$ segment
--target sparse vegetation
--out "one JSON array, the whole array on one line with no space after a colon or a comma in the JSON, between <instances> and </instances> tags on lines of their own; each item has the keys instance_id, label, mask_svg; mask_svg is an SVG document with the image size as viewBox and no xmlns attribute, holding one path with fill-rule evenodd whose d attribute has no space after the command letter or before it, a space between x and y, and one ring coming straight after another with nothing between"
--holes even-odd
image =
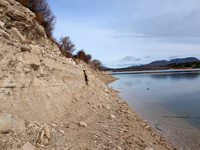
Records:
<instances>
[{"instance_id":1,"label":"sparse vegetation","mask_svg":"<svg viewBox=\"0 0 200 150\"><path fill-rule=\"evenodd\" d=\"M173 64L167 65L170 66L172 68L200 68L200 61L196 61L194 62L189 62L183 63Z\"/></svg>"},{"instance_id":2,"label":"sparse vegetation","mask_svg":"<svg viewBox=\"0 0 200 150\"><path fill-rule=\"evenodd\" d=\"M59 47L62 54L68 58L74 58L72 54L75 50L75 43L74 45L72 41L71 41L69 36L65 37L61 37L59 41L58 42L58 47Z\"/></svg>"},{"instance_id":3,"label":"sparse vegetation","mask_svg":"<svg viewBox=\"0 0 200 150\"><path fill-rule=\"evenodd\" d=\"M52 12L49 5L48 4L46 0L15 0L19 2L24 6L28 8L35 13L36 17L36 19L45 29L46 34L48 38L53 39L53 31L55 23L55 17Z\"/></svg>"},{"instance_id":4,"label":"sparse vegetation","mask_svg":"<svg viewBox=\"0 0 200 150\"><path fill-rule=\"evenodd\" d=\"M35 13L36 17L36 20L44 27L47 37L53 41L56 41L53 36L53 31L55 23L55 17L52 12L46 0L15 0L21 3L24 6L28 8ZM71 41L69 36L64 36L66 37L61 37L58 42L56 42L61 52L65 57L75 59L73 60L77 59L81 60L85 62L95 69L103 70L102 69L102 65L100 61L96 59L92 60L92 56L90 54L86 54L86 53L83 49L79 51L78 51L76 55L72 55L75 50L75 44ZM40 35L39 32L38 35Z\"/></svg>"}]
</instances>

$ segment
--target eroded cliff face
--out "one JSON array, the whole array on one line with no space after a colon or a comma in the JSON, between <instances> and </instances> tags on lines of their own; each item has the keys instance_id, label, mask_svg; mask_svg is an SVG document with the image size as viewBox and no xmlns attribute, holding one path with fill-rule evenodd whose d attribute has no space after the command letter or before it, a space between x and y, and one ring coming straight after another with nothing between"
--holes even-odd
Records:
<instances>
[{"instance_id":1,"label":"eroded cliff face","mask_svg":"<svg viewBox=\"0 0 200 150\"><path fill-rule=\"evenodd\" d=\"M90 86L95 77L87 68L87 66L82 64L77 65L73 60L61 56L59 49L55 43L46 38L46 36L43 27L38 24L35 20L35 15L31 11L24 7L14 0L0 0L0 112L12 114L27 120L36 120L44 122L55 120L62 116L62 115L72 101L75 94L79 93L80 90L86 86ZM85 70L90 82L89 85L86 84L83 70Z\"/></svg>"}]
</instances>

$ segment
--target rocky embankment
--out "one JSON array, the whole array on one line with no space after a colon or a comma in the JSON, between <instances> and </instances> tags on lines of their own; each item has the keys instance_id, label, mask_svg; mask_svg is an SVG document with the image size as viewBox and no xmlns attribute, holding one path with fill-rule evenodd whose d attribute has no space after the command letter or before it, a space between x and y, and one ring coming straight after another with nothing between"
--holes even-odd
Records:
<instances>
[{"instance_id":1,"label":"rocky embankment","mask_svg":"<svg viewBox=\"0 0 200 150\"><path fill-rule=\"evenodd\" d=\"M75 62L71 59L66 58L61 55L57 45L48 39L45 34L43 27L38 24L35 20L35 15L31 11L24 7L14 0L1 0L0 3L0 150L76 150L80 149L87 150L105 149L122 150L170 150L165 140L154 131L147 122L141 119L129 106L125 101L121 99L113 89L106 85L115 80L114 78L92 69L83 62Z\"/></svg>"}]
</instances>

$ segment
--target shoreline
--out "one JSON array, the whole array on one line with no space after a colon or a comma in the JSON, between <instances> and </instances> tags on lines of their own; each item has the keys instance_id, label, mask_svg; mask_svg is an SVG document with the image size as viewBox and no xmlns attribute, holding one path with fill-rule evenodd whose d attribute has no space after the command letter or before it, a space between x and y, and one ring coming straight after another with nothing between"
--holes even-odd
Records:
<instances>
[{"instance_id":1,"label":"shoreline","mask_svg":"<svg viewBox=\"0 0 200 150\"><path fill-rule=\"evenodd\" d=\"M91 71L97 77L93 82L89 82L89 86L87 85L78 93L74 95L73 101L68 105L66 110L61 117L54 121L45 123L36 121L26 121L26 130L17 136L11 132L2 136L0 135L0 149L5 150L9 149L13 150L13 141L20 141L16 147L19 148L26 144L27 142L32 146L34 150L58 150L62 149L69 150L99 150L103 149L120 150L172 150L170 145L156 130L151 127L149 123L141 118L129 105L125 100L121 99L114 89L107 86L110 83L117 79L102 72ZM38 138L37 134L43 132L44 127L48 128L49 138L45 135Z\"/></svg>"},{"instance_id":2,"label":"shoreline","mask_svg":"<svg viewBox=\"0 0 200 150\"><path fill-rule=\"evenodd\" d=\"M182 72L186 72L185 73L189 72L193 72L200 71L200 69L171 69L167 70L154 70L148 71L150 70L142 71L129 71L115 72L111 72L107 73L110 75L114 75L127 74L149 74L152 73L150 74L157 73L169 73L180 72L178 73Z\"/></svg>"}]
</instances>

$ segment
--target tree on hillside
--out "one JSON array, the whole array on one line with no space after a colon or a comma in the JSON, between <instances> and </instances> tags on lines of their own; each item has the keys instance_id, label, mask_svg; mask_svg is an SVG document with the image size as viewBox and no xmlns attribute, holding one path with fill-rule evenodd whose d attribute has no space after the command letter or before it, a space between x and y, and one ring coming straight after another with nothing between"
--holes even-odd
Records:
<instances>
[{"instance_id":1,"label":"tree on hillside","mask_svg":"<svg viewBox=\"0 0 200 150\"><path fill-rule=\"evenodd\" d=\"M81 51L80 49L77 53L77 59L81 59L79 60L85 61L86 55L85 51L82 49Z\"/></svg>"},{"instance_id":2,"label":"tree on hillside","mask_svg":"<svg viewBox=\"0 0 200 150\"><path fill-rule=\"evenodd\" d=\"M52 33L54 28L55 22L55 16L53 15L49 5L48 4L46 0L16 0L19 2L24 6L28 8L35 13L36 17L36 19L45 29L45 31L47 35L49 38L53 38Z\"/></svg>"},{"instance_id":3,"label":"tree on hillside","mask_svg":"<svg viewBox=\"0 0 200 150\"><path fill-rule=\"evenodd\" d=\"M95 70L96 69L102 70L102 64L98 59L94 59L92 62L94 66Z\"/></svg>"},{"instance_id":4,"label":"tree on hillside","mask_svg":"<svg viewBox=\"0 0 200 150\"><path fill-rule=\"evenodd\" d=\"M88 53L85 57L85 62L87 63L91 62L92 56L89 54Z\"/></svg>"},{"instance_id":5,"label":"tree on hillside","mask_svg":"<svg viewBox=\"0 0 200 150\"><path fill-rule=\"evenodd\" d=\"M58 43L58 46L63 54L67 57L70 58L72 58L72 54L75 50L75 43L74 45L72 41L71 41L69 36L65 37L61 37Z\"/></svg>"}]
</instances>

